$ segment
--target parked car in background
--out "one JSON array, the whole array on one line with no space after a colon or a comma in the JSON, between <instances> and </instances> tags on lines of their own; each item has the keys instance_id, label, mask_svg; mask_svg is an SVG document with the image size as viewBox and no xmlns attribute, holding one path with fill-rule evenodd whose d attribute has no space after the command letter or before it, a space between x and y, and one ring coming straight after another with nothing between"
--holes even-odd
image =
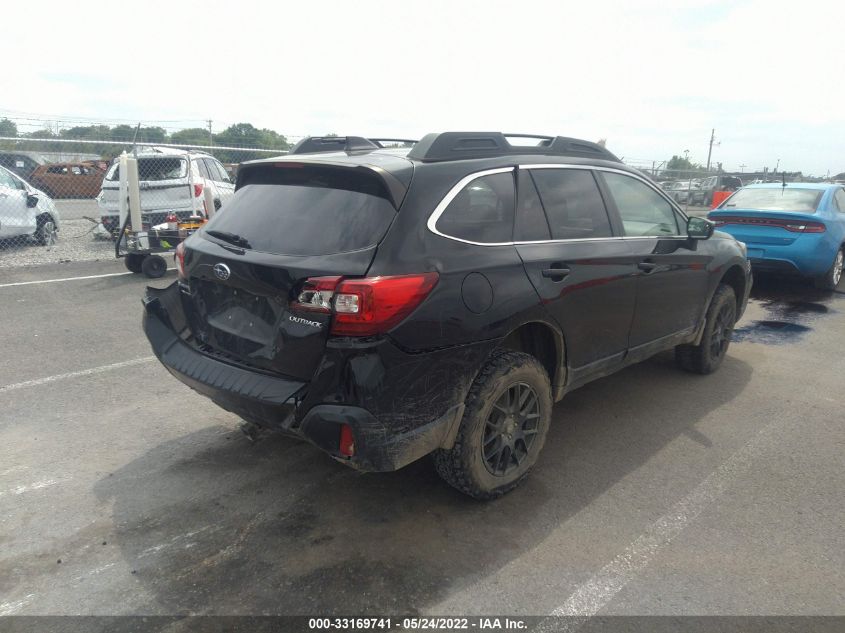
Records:
<instances>
[{"instance_id":1,"label":"parked car in background","mask_svg":"<svg viewBox=\"0 0 845 633\"><path fill-rule=\"evenodd\" d=\"M671 198L680 204L685 204L690 201L691 189L691 182L676 181L668 184L664 189Z\"/></svg>"},{"instance_id":2,"label":"parked car in background","mask_svg":"<svg viewBox=\"0 0 845 633\"><path fill-rule=\"evenodd\" d=\"M33 171L45 162L41 159L33 156L26 152L0 151L0 167L3 167L19 176L28 182Z\"/></svg>"},{"instance_id":3,"label":"parked car in background","mask_svg":"<svg viewBox=\"0 0 845 633\"><path fill-rule=\"evenodd\" d=\"M47 164L39 166L33 171L30 177L31 184L47 193L52 198L94 198L99 192L106 172L94 163L86 162L65 162Z\"/></svg>"},{"instance_id":4,"label":"parked car in background","mask_svg":"<svg viewBox=\"0 0 845 633\"><path fill-rule=\"evenodd\" d=\"M597 144L565 137L540 137L539 145L512 144L502 133L431 133L411 148L385 149L361 137L304 138L287 156L241 164L236 191L227 208L176 248L178 280L166 289L147 288L143 326L156 356L176 378L250 423L304 438L344 464L365 471L393 471L432 452L438 472L450 485L475 498L492 499L516 487L536 463L551 421L552 405L571 390L664 350L674 349L680 368L705 375L716 370L725 357L735 322L746 305L751 282L744 246L703 218L689 218L651 181Z\"/></svg>"},{"instance_id":5,"label":"parked car in background","mask_svg":"<svg viewBox=\"0 0 845 633\"><path fill-rule=\"evenodd\" d=\"M0 239L30 237L40 245L49 246L56 242L60 219L59 213L50 197L4 167L0 167Z\"/></svg>"},{"instance_id":6,"label":"parked car in background","mask_svg":"<svg viewBox=\"0 0 845 633\"><path fill-rule=\"evenodd\" d=\"M747 245L749 259L754 267L760 271L802 275L814 279L817 286L824 289L835 289L839 283L842 275L845 244L845 186L822 183L767 183L745 187L736 192L708 215L721 231L729 233Z\"/></svg>"},{"instance_id":7,"label":"parked car in background","mask_svg":"<svg viewBox=\"0 0 845 633\"><path fill-rule=\"evenodd\" d=\"M225 168L217 159L203 152L176 150L155 147L153 151L139 154L138 165L142 218L144 225L148 227L164 223L168 215L175 214L181 221L195 214L206 216L204 189L209 188L212 192L215 209L219 209L233 193L234 186ZM112 232L119 230L119 165L116 160L108 171L102 184L102 189L97 197L103 227Z\"/></svg>"},{"instance_id":8,"label":"parked car in background","mask_svg":"<svg viewBox=\"0 0 845 633\"><path fill-rule=\"evenodd\" d=\"M701 181L700 185L693 194L691 198L691 203L696 205L711 206L713 199L713 193L716 191L725 191L732 192L742 187L743 183L739 177L720 174L722 175L712 176Z\"/></svg>"}]
</instances>

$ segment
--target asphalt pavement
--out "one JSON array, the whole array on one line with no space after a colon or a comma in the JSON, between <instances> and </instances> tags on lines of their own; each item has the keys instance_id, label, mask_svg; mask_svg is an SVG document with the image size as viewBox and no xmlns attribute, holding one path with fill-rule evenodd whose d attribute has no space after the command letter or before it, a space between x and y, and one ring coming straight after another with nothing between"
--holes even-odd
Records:
<instances>
[{"instance_id":1,"label":"asphalt pavement","mask_svg":"<svg viewBox=\"0 0 845 633\"><path fill-rule=\"evenodd\" d=\"M140 296L148 280L125 272L117 261L0 269L0 335L5 361L0 367L0 614L464 614L845 615L844 463L845 292L821 293L800 284L760 281L725 362L715 375L704 377L680 372L666 353L573 392L555 407L552 427L537 469L518 490L495 502L481 504L441 484L427 458L392 474L357 474L306 444L274 436L252 445L238 430L238 420L172 378L153 358L140 328ZM153 285L172 283L173 272Z\"/></svg>"}]
</instances>

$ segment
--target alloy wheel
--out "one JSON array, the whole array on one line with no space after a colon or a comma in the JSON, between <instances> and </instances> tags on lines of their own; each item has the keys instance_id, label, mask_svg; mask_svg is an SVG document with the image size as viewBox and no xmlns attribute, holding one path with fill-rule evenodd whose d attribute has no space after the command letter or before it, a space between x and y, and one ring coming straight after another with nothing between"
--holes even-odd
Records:
<instances>
[{"instance_id":1,"label":"alloy wheel","mask_svg":"<svg viewBox=\"0 0 845 633\"><path fill-rule=\"evenodd\" d=\"M525 383L515 383L507 388L493 405L485 424L482 446L483 460L488 471L495 476L507 476L519 467L527 457L535 441L539 428L540 406L537 394L531 386Z\"/></svg>"},{"instance_id":2,"label":"alloy wheel","mask_svg":"<svg viewBox=\"0 0 845 633\"><path fill-rule=\"evenodd\" d=\"M716 316L710 342L710 350L712 358L719 358L726 350L730 342L733 326L733 311L731 306L727 304L721 307Z\"/></svg>"}]
</instances>

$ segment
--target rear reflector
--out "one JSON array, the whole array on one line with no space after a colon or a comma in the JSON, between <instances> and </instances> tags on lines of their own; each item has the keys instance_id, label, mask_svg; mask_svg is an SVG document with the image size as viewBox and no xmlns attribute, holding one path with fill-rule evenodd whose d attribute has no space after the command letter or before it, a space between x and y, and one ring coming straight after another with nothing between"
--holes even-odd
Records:
<instances>
[{"instance_id":1,"label":"rear reflector","mask_svg":"<svg viewBox=\"0 0 845 633\"><path fill-rule=\"evenodd\" d=\"M806 233L824 233L826 229L825 224L818 222L776 218L760 217L720 216L710 217L717 227L727 225L738 225L768 227L781 228L791 232Z\"/></svg>"},{"instance_id":2,"label":"rear reflector","mask_svg":"<svg viewBox=\"0 0 845 633\"><path fill-rule=\"evenodd\" d=\"M180 279L186 279L185 268L185 249L184 242L180 242L177 246L175 252L174 258L176 265L177 270L177 274Z\"/></svg>"},{"instance_id":3,"label":"rear reflector","mask_svg":"<svg viewBox=\"0 0 845 633\"><path fill-rule=\"evenodd\" d=\"M342 456L350 457L354 456L355 452L354 439L351 426L347 424L342 424L340 429L339 452Z\"/></svg>"}]
</instances>

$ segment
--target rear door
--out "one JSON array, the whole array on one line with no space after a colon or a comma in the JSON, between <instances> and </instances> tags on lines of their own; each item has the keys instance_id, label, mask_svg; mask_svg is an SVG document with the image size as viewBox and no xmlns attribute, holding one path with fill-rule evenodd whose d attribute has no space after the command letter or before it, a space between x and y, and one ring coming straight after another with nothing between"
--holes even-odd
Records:
<instances>
[{"instance_id":1,"label":"rear door","mask_svg":"<svg viewBox=\"0 0 845 633\"><path fill-rule=\"evenodd\" d=\"M626 242L634 255L637 286L636 306L629 344L632 349L653 344L659 346L662 339L691 330L697 325L703 313L708 287L708 264L712 258L701 249L692 250L691 246L697 244L687 239L683 218L656 188L633 176L615 172L597 172L601 180L613 213L619 215Z\"/></svg>"},{"instance_id":2,"label":"rear door","mask_svg":"<svg viewBox=\"0 0 845 633\"><path fill-rule=\"evenodd\" d=\"M310 378L323 354L329 332L330 315L291 306L309 277L365 276L379 244L397 214L379 177L370 171L281 162L276 164L254 165L245 172L237 191L227 204L227 212L215 215L203 229L186 241L186 280L182 282L186 312L194 341L203 352L257 368L305 380Z\"/></svg>"},{"instance_id":3,"label":"rear door","mask_svg":"<svg viewBox=\"0 0 845 633\"><path fill-rule=\"evenodd\" d=\"M614 236L607 210L593 173L588 169L529 167L518 170L518 201L515 231L516 247L529 277L542 301L560 325L564 335L572 383L612 370L624 358L635 302L635 269L628 243Z\"/></svg>"}]
</instances>

